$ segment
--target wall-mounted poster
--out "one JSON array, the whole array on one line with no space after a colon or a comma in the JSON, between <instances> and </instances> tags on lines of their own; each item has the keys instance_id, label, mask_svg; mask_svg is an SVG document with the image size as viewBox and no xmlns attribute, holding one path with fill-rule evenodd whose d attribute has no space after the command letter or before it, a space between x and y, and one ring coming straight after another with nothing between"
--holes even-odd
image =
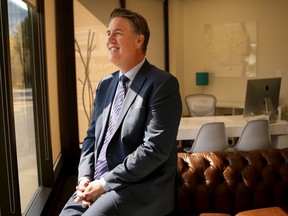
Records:
<instances>
[{"instance_id":1,"label":"wall-mounted poster","mask_svg":"<svg viewBox=\"0 0 288 216\"><path fill-rule=\"evenodd\" d=\"M257 47L256 26L256 22L238 22L240 23L222 24L208 24L204 26L204 35L205 43L204 41L205 51L205 66L207 71L214 73L216 77L256 77L257 73L257 69L256 65L257 61Z\"/></svg>"}]
</instances>

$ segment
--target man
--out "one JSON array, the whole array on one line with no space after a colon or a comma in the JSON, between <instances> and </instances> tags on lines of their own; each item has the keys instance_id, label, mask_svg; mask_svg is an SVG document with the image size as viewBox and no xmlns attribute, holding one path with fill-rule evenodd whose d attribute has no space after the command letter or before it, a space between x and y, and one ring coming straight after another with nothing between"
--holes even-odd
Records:
<instances>
[{"instance_id":1,"label":"man","mask_svg":"<svg viewBox=\"0 0 288 216\"><path fill-rule=\"evenodd\" d=\"M95 216L104 215L112 216L116 215L125 216L163 216L168 214L174 209L175 199L175 178L177 162L177 154L176 137L181 116L181 100L179 92L179 85L177 79L170 74L159 69L149 63L145 57L150 34L147 22L141 15L126 9L116 9L111 13L109 22L107 46L109 54L109 59L120 69L101 81L97 89L92 120L83 145L79 166L79 181L74 194L63 209L61 215L91 215ZM122 105L121 112L116 114L117 118L116 123L111 123L117 109L118 112ZM119 95L125 96L125 101L118 105ZM118 81L122 75L127 76L124 83ZM104 170L104 174L100 173Z\"/></svg>"}]
</instances>

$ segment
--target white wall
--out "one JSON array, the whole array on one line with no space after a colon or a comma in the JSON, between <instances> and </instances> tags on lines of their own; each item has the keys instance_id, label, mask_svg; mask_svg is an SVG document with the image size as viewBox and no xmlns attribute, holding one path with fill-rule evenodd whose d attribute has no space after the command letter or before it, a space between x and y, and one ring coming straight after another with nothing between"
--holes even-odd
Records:
<instances>
[{"instance_id":1,"label":"white wall","mask_svg":"<svg viewBox=\"0 0 288 216\"><path fill-rule=\"evenodd\" d=\"M257 60L257 78L268 77L282 76L282 82L280 99L280 103L287 104L288 96L287 86L288 80L288 45L287 41L288 35L288 13L285 12L288 7L288 1L284 0L233 0L170 0L170 26L176 26L170 30L171 39L170 56L174 59L170 59L171 69L179 69L179 64L183 64L183 74L176 72L182 88L182 100L188 94L201 92L201 88L195 86L195 72L205 70L204 41L203 36L205 24L216 24L257 21L257 26L258 53ZM204 87L204 92L214 94L219 101L228 101L243 102L245 98L246 84L246 80L245 76L237 78L221 77L216 77L211 73L209 86ZM179 54L179 50L171 49L173 47L182 47L182 52L183 60L178 60L175 53ZM183 31L176 32L182 36L175 36L175 29L182 19Z\"/></svg>"},{"instance_id":2,"label":"white wall","mask_svg":"<svg viewBox=\"0 0 288 216\"><path fill-rule=\"evenodd\" d=\"M147 54L147 58L151 64L153 64L162 69L165 69L164 48L164 25L163 4L163 0L126 0L126 8L134 11L139 13L144 16L148 23L150 30L150 38L148 46Z\"/></svg>"},{"instance_id":3,"label":"white wall","mask_svg":"<svg viewBox=\"0 0 288 216\"><path fill-rule=\"evenodd\" d=\"M50 125L51 137L52 153L53 161L54 165L60 154L61 149L60 142L60 125L59 121L58 98L57 74L56 46L56 37L55 14L55 5L54 1L45 1L45 14L49 14L49 18L45 18L46 45L47 57L46 62L47 60L47 74L48 84L49 106Z\"/></svg>"},{"instance_id":4,"label":"white wall","mask_svg":"<svg viewBox=\"0 0 288 216\"><path fill-rule=\"evenodd\" d=\"M183 88L182 83L184 83L184 55L183 51L184 47L183 35L182 32L184 32L183 15L183 10L182 1L175 1L171 0L173 1L169 1L169 61L170 73L174 74L177 78L180 84L180 91L181 95L185 95L185 88ZM184 100L183 96L182 97Z\"/></svg>"}]
</instances>

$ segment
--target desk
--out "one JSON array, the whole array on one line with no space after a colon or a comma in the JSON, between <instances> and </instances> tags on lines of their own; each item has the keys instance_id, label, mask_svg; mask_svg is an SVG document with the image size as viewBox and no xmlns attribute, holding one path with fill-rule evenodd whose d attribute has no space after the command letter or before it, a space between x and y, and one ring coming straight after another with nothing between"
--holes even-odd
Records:
<instances>
[{"instance_id":1,"label":"desk","mask_svg":"<svg viewBox=\"0 0 288 216\"><path fill-rule=\"evenodd\" d=\"M244 102L230 101L231 102L225 101L217 101L216 108L216 115L225 115L225 110L227 109L232 111L230 112L226 113L229 115L242 115L244 110ZM279 104L277 111L278 119L287 119L287 105L285 104ZM224 109L224 113L223 111Z\"/></svg>"},{"instance_id":2,"label":"desk","mask_svg":"<svg viewBox=\"0 0 288 216\"><path fill-rule=\"evenodd\" d=\"M177 140L190 140L195 139L196 136L199 129L204 123L211 122L223 122L225 123L226 133L227 137L240 137L241 134L243 129L246 124L246 120L244 119L242 115L235 115L233 116L220 116L198 117L185 117L181 118L181 119L178 131ZM272 136L275 135L277 136L282 135L288 135L288 122L283 120L277 120L277 122L270 124L269 123L270 129L270 133Z\"/></svg>"},{"instance_id":3,"label":"desk","mask_svg":"<svg viewBox=\"0 0 288 216\"><path fill-rule=\"evenodd\" d=\"M227 109L231 110L231 113L228 113L232 115L236 115L239 114L237 115L243 114L244 106L244 102L238 102L234 101L236 102L229 101L231 102L223 101L217 101L216 108L218 113L219 109L222 110L222 111L223 114L223 111L223 110ZM220 110L220 113L222 116L221 112Z\"/></svg>"},{"instance_id":4,"label":"desk","mask_svg":"<svg viewBox=\"0 0 288 216\"><path fill-rule=\"evenodd\" d=\"M219 107L224 108L239 109L244 109L244 102L233 102L221 101L217 101L217 102L216 106Z\"/></svg>"}]
</instances>

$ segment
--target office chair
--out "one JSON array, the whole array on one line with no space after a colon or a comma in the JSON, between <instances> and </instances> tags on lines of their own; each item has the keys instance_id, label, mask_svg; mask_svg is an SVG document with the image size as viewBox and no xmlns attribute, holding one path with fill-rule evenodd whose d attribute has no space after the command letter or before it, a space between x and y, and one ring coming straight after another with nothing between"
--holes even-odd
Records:
<instances>
[{"instance_id":1,"label":"office chair","mask_svg":"<svg viewBox=\"0 0 288 216\"><path fill-rule=\"evenodd\" d=\"M269 130L269 121L266 119L255 119L257 120L252 120L248 121L244 128L240 137L235 147L234 146L234 150L243 151L249 151L259 149L268 149L271 143L271 136Z\"/></svg>"},{"instance_id":2,"label":"office chair","mask_svg":"<svg viewBox=\"0 0 288 216\"><path fill-rule=\"evenodd\" d=\"M191 117L198 116L213 116L215 115L216 105L217 100L215 96L208 94L192 94L186 96L185 100L189 113Z\"/></svg>"},{"instance_id":3,"label":"office chair","mask_svg":"<svg viewBox=\"0 0 288 216\"><path fill-rule=\"evenodd\" d=\"M215 96L207 94L190 94L192 95L187 95L185 99L186 105L188 109L190 117L214 116L215 115L216 105L216 101L217 101ZM190 148L193 144L194 140L186 140L182 141L183 150Z\"/></svg>"},{"instance_id":4,"label":"office chair","mask_svg":"<svg viewBox=\"0 0 288 216\"><path fill-rule=\"evenodd\" d=\"M184 151L188 153L197 152L210 152L221 151L225 150L228 146L228 142L227 140L225 126L223 122L210 122L202 125L197 134L193 144L192 143L192 147L184 148Z\"/></svg>"}]
</instances>

